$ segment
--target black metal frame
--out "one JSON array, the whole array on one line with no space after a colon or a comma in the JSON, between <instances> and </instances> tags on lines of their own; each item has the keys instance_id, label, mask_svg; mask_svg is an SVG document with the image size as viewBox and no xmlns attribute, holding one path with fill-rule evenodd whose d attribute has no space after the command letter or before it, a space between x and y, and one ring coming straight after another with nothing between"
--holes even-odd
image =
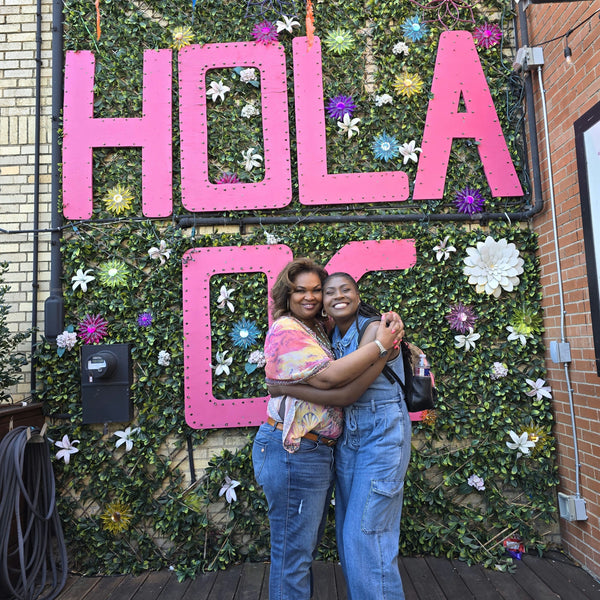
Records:
<instances>
[{"instance_id":1,"label":"black metal frame","mask_svg":"<svg viewBox=\"0 0 600 600\"><path fill-rule=\"evenodd\" d=\"M600 195L591 197L588 174L588 167L596 169L600 167L600 161L595 165L589 165L589 158L586 153L584 136L593 127L600 123L600 101L574 122L575 141L582 217L590 303L597 373L600 377L600 264L597 264L595 249L600 247L600 225L595 230L592 218L592 201L595 206L600 206Z\"/></svg>"}]
</instances>

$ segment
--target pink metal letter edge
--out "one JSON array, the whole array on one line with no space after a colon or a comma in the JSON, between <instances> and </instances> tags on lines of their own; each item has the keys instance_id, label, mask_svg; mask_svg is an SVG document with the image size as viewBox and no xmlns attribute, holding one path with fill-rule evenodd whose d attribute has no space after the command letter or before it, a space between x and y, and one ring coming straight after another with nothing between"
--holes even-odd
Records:
<instances>
[{"instance_id":1,"label":"pink metal letter edge","mask_svg":"<svg viewBox=\"0 0 600 600\"><path fill-rule=\"evenodd\" d=\"M285 206L291 202L291 177L285 60L283 48L280 44L236 43L191 45L179 51L181 156L182 202L192 212L276 208ZM208 179L208 141L206 77L207 70L237 66L255 67L260 71L261 83L265 178L258 183L213 184ZM239 159L248 148L237 148ZM263 154L258 147L254 151Z\"/></svg>"},{"instance_id":2,"label":"pink metal letter edge","mask_svg":"<svg viewBox=\"0 0 600 600\"><path fill-rule=\"evenodd\" d=\"M308 49L307 37L296 37L293 41L294 79L299 191L300 202L305 205L318 204L340 204L400 201L406 200L408 196L408 177L403 171L396 171L341 174L327 174L326 138L324 114L321 49L319 37L314 37L314 44Z\"/></svg>"},{"instance_id":3,"label":"pink metal letter edge","mask_svg":"<svg viewBox=\"0 0 600 600\"><path fill-rule=\"evenodd\" d=\"M214 396L212 390L212 370L210 364L212 359L209 286L211 276L222 273L263 272L267 276L268 294L280 270L292 259L291 249L284 245L256 246L201 248L189 250L183 257L183 292L185 349L184 358L185 393L185 414L188 425L194 429L259 425L265 418L265 404L268 397L218 400ZM352 241L339 250L326 265L329 272L344 271L358 279L367 272L378 270L398 270L411 268L416 262L415 240ZM421 418L417 414L410 417L414 420Z\"/></svg>"},{"instance_id":4,"label":"pink metal letter edge","mask_svg":"<svg viewBox=\"0 0 600 600\"><path fill-rule=\"evenodd\" d=\"M523 192L508 150L471 32L462 31L444 31L440 38L422 144L422 151L412 199L439 199L443 198L449 156L453 138L475 138L492 196L522 196ZM462 91L466 107L465 113L458 110Z\"/></svg>"},{"instance_id":5,"label":"pink metal letter edge","mask_svg":"<svg viewBox=\"0 0 600 600\"><path fill-rule=\"evenodd\" d=\"M144 50L144 71L143 118L93 118L94 98L93 92L95 61L93 53L88 51L66 52L65 65L63 139L63 209L65 217L72 220L89 219L92 215L93 200L92 185L92 148L102 146L127 147L131 146L142 147L142 186L143 215L150 217L164 217L172 214L172 129L171 125L172 105L171 79L172 75L171 60L172 50Z\"/></svg>"}]
</instances>

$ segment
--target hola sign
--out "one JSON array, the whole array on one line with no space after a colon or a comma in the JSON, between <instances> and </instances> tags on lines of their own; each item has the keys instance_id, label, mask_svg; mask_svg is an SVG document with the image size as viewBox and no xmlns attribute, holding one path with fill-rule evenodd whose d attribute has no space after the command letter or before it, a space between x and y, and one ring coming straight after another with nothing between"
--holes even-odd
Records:
<instances>
[{"instance_id":1,"label":"hola sign","mask_svg":"<svg viewBox=\"0 0 600 600\"><path fill-rule=\"evenodd\" d=\"M213 383L209 286L210 276L226 273L263 272L266 276L268 289L264 292L269 294L278 274L293 257L291 249L284 245L242 246L196 248L186 252L183 258L184 373L185 383L185 414L187 424L194 429L203 428L235 427L259 425L265 420L267 397L235 399L216 399L213 394ZM346 271L357 280L369 271L409 269L416 264L416 250L414 240L381 240L377 241L357 241L348 243L335 254L326 266L329 272ZM417 421L420 417L417 413L410 417Z\"/></svg>"},{"instance_id":2,"label":"hola sign","mask_svg":"<svg viewBox=\"0 0 600 600\"><path fill-rule=\"evenodd\" d=\"M182 204L190 212L278 209L287 206L292 201L285 59L283 45L244 43L190 45L179 52L179 97ZM94 55L88 51L67 52L65 67L63 162L63 204L65 217L72 220L89 219L92 214L92 152L95 147L142 147L143 215L149 217L167 217L173 213L172 184L172 54L170 50L144 50L144 73L143 116L139 118L93 118ZM413 195L414 200L439 199L443 197L449 156L454 138L475 138L492 196L522 196L523 192L509 154L471 33L463 31L446 31L440 38ZM327 164L320 41L316 38L310 51L305 36L293 39L293 52L299 200L304 205L356 204L407 200L409 190L407 174L401 171L342 174L327 174ZM213 184L208 177L207 123L205 77L208 70L237 66L254 67L260 70L265 177L257 183ZM461 94L467 111L459 111Z\"/></svg>"}]
</instances>

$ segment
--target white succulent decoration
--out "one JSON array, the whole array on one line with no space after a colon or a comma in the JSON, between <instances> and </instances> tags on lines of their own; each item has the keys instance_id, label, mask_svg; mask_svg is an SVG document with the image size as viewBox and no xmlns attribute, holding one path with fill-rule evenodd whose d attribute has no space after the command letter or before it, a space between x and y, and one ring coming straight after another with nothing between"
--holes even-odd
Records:
<instances>
[{"instance_id":1,"label":"white succulent decoration","mask_svg":"<svg viewBox=\"0 0 600 600\"><path fill-rule=\"evenodd\" d=\"M506 239L496 241L489 235L484 242L478 242L475 248L471 247L466 249L468 255L464 260L465 266L463 271L469 278L468 283L475 285L476 293L485 293L498 298L504 290L511 293L520 281L518 275L522 274L524 261L513 243L508 243Z\"/></svg>"}]
</instances>

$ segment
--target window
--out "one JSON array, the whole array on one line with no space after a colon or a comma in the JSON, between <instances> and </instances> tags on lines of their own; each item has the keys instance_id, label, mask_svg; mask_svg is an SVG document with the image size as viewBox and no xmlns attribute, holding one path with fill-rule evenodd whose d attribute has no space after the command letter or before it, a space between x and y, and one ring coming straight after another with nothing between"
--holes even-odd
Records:
<instances>
[{"instance_id":1,"label":"window","mask_svg":"<svg viewBox=\"0 0 600 600\"><path fill-rule=\"evenodd\" d=\"M600 286L600 102L574 122L578 173L586 259L589 291L597 373L600 377L600 298L599 294Z\"/></svg>"}]
</instances>

